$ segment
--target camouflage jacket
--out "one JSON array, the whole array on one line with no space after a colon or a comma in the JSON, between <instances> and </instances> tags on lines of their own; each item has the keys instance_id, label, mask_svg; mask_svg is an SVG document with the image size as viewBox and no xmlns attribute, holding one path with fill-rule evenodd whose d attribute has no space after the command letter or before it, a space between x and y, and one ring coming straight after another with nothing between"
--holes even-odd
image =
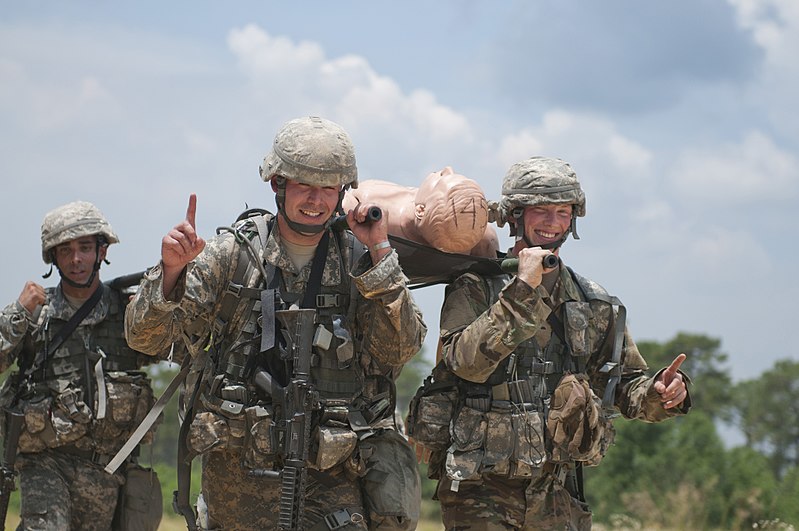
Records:
<instances>
[{"instance_id":1,"label":"camouflage jacket","mask_svg":"<svg viewBox=\"0 0 799 531\"><path fill-rule=\"evenodd\" d=\"M585 296L567 268L561 266L551 294L541 285L535 289L513 276L493 301L485 281L474 274L465 274L448 287L441 313L442 356L449 370L462 379L473 382L486 382L504 361L522 342L534 337L543 349L553 333L550 317L552 313L562 324L567 321L564 303L585 301ZM647 365L630 335L629 330L625 329L621 358L622 378L616 390L615 405L624 417L654 422L687 412L690 402L686 400L682 408L664 409L653 386L654 378L647 375ZM585 366L571 372L584 372L589 378L594 392L602 398L608 377L599 371L612 357L615 315L611 304L593 299L590 304L590 317L583 341Z\"/></svg>"},{"instance_id":2,"label":"camouflage jacket","mask_svg":"<svg viewBox=\"0 0 799 531\"><path fill-rule=\"evenodd\" d=\"M46 289L46 302L34 317L16 301L5 307L0 315L0 369L7 370L12 363L25 356L30 374L21 406L26 418L25 430L20 439L20 451L30 452L72 444L86 450L90 449L109 455L123 444L127 436L144 416L153 402L149 379L139 369L154 359L130 348L124 338L125 295L106 286L97 304L58 348L48 358L44 355L54 337L76 311L65 298L60 286ZM6 384L2 394L4 403L11 400L13 390Z\"/></svg>"},{"instance_id":3,"label":"camouflage jacket","mask_svg":"<svg viewBox=\"0 0 799 531\"><path fill-rule=\"evenodd\" d=\"M185 342L191 355L196 356L207 346L210 332L219 313L224 293L233 277L240 257L239 244L232 233L222 233L209 241L201 254L185 269L174 291L164 298L161 266L157 265L146 273L137 295L130 305L126 317L126 334L131 345L146 352L158 352L181 340ZM355 265L350 277L357 288L355 319L350 331L362 366L367 367L367 371L386 373L395 378L403 364L420 351L426 332L426 327L406 285L407 280L400 268L396 252L392 251L377 264L373 265L367 252ZM287 292L304 294L311 269L311 262L298 271L280 241L279 231L276 225L269 235L263 251L263 261L281 270ZM350 272L343 270L338 238L331 237L321 281L323 286L338 286ZM249 318L247 307L241 303L233 313L226 331L227 335L236 337ZM247 287L261 288L264 280L257 274L247 280Z\"/></svg>"}]
</instances>

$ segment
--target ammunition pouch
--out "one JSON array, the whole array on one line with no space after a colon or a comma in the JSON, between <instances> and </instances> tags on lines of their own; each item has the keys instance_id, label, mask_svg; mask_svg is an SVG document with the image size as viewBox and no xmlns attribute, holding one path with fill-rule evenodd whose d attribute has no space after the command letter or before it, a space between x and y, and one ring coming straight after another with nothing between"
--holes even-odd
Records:
<instances>
[{"instance_id":1,"label":"ammunition pouch","mask_svg":"<svg viewBox=\"0 0 799 531\"><path fill-rule=\"evenodd\" d=\"M95 419L92 423L92 435L97 451L105 453L114 454L129 437L143 420L156 401L148 379L144 373L132 372L107 372L105 378L107 403L104 417ZM160 423L160 419L147 431L140 444L147 444L152 442L156 428Z\"/></svg>"},{"instance_id":2,"label":"ammunition pouch","mask_svg":"<svg viewBox=\"0 0 799 531\"><path fill-rule=\"evenodd\" d=\"M21 409L25 417L24 428L20 436L19 447L21 453L36 453L48 448L56 448L72 445L81 450L100 454L113 455L144 418L155 401L152 390L144 373L110 372L105 375L106 414L102 419L93 418L92 411L85 402L83 390L72 386L53 396L45 383L37 384L37 392L30 398L21 402ZM156 425L143 439L143 443L151 442Z\"/></svg>"}]
</instances>

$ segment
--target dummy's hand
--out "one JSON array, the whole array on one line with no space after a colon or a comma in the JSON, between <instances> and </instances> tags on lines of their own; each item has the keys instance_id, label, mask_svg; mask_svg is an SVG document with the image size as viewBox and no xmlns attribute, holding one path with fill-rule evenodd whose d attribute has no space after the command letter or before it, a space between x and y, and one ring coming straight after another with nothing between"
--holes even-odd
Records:
<instances>
[{"instance_id":1,"label":"dummy's hand","mask_svg":"<svg viewBox=\"0 0 799 531\"><path fill-rule=\"evenodd\" d=\"M528 247L520 250L518 254L518 265L517 276L523 281L534 288L541 284L544 271L550 271L543 268L543 258L552 253L539 247Z\"/></svg>"},{"instance_id":2,"label":"dummy's hand","mask_svg":"<svg viewBox=\"0 0 799 531\"><path fill-rule=\"evenodd\" d=\"M161 254L162 263L165 271L181 271L190 262L199 255L205 245L205 241L197 234L195 221L196 211L196 195L191 193L185 219L177 225L162 239Z\"/></svg>"},{"instance_id":3,"label":"dummy's hand","mask_svg":"<svg viewBox=\"0 0 799 531\"><path fill-rule=\"evenodd\" d=\"M687 389L682 375L678 371L680 366L686 358L686 354L680 354L674 360L667 369L661 372L654 384L655 389L661 396L661 401L666 409L677 407L684 401L687 395Z\"/></svg>"},{"instance_id":4,"label":"dummy's hand","mask_svg":"<svg viewBox=\"0 0 799 531\"><path fill-rule=\"evenodd\" d=\"M33 314L36 308L44 304L46 300L44 287L32 281L27 281L18 299L19 303L28 310L29 313Z\"/></svg>"},{"instance_id":5,"label":"dummy's hand","mask_svg":"<svg viewBox=\"0 0 799 531\"><path fill-rule=\"evenodd\" d=\"M373 221L367 220L367 214L370 208L378 205L371 203L359 203L347 213L347 219L350 229L358 240L368 248L373 262L375 264L391 251L391 247L378 245L388 241L388 211L383 208L381 220ZM384 248L375 249L376 245Z\"/></svg>"}]
</instances>

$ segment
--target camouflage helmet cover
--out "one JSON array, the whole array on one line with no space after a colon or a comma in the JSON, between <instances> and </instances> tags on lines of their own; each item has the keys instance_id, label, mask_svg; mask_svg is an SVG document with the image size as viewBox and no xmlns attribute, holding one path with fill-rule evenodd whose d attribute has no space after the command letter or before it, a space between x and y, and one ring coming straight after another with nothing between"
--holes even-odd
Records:
<instances>
[{"instance_id":1,"label":"camouflage helmet cover","mask_svg":"<svg viewBox=\"0 0 799 531\"><path fill-rule=\"evenodd\" d=\"M569 164L560 159L540 157L533 157L512 165L504 177L500 207L503 219L508 219L515 208L545 204L573 204L573 215L580 217L585 216L585 196L575 172Z\"/></svg>"},{"instance_id":2,"label":"camouflage helmet cover","mask_svg":"<svg viewBox=\"0 0 799 531\"><path fill-rule=\"evenodd\" d=\"M305 184L316 186L346 186L357 187L357 171L354 147L349 136L340 125L326 119L317 117L304 117L289 121L278 131L271 150L266 156L260 169L261 178L267 182L277 175Z\"/></svg>"},{"instance_id":3,"label":"camouflage helmet cover","mask_svg":"<svg viewBox=\"0 0 799 531\"><path fill-rule=\"evenodd\" d=\"M46 264L52 263L50 251L58 245L86 236L103 235L109 244L118 243L119 239L101 211L91 203L83 201L76 201L57 207L45 215L41 228L42 256Z\"/></svg>"}]
</instances>

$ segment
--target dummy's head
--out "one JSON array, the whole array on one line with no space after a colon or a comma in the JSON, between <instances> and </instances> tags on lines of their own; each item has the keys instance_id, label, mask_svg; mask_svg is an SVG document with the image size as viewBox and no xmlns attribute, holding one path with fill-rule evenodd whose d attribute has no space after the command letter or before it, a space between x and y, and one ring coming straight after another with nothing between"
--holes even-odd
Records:
<instances>
[{"instance_id":1,"label":"dummy's head","mask_svg":"<svg viewBox=\"0 0 799 531\"><path fill-rule=\"evenodd\" d=\"M419 231L430 245L444 252L461 253L467 254L484 236L488 219L488 208L483 190L475 181L455 173L451 167L445 167L442 171L430 173L419 188L415 198L415 214Z\"/></svg>"}]
</instances>

